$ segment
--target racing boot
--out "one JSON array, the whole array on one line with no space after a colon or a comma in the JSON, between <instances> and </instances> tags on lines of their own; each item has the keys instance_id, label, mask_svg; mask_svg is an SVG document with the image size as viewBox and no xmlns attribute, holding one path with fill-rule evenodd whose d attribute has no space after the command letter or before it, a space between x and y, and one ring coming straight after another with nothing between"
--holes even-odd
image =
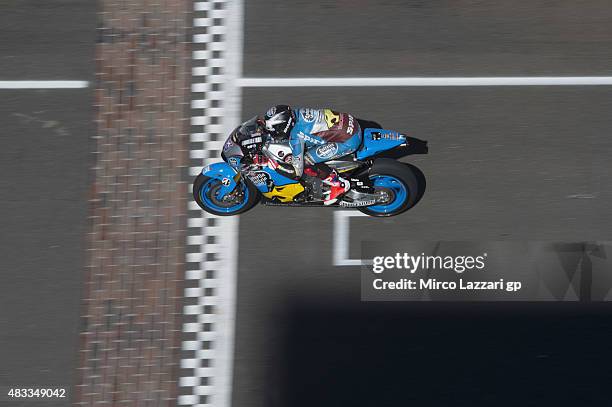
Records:
<instances>
[{"instance_id":1,"label":"racing boot","mask_svg":"<svg viewBox=\"0 0 612 407\"><path fill-rule=\"evenodd\" d=\"M311 166L305 166L303 173L308 176L315 177L319 177L319 173Z\"/></svg>"},{"instance_id":2,"label":"racing boot","mask_svg":"<svg viewBox=\"0 0 612 407\"><path fill-rule=\"evenodd\" d=\"M323 180L323 183L329 186L329 190L328 190L323 193L324 201L324 205L330 205L336 203L339 197L340 196L348 191L350 187L350 182L337 174L336 170L333 170L328 177Z\"/></svg>"}]
</instances>

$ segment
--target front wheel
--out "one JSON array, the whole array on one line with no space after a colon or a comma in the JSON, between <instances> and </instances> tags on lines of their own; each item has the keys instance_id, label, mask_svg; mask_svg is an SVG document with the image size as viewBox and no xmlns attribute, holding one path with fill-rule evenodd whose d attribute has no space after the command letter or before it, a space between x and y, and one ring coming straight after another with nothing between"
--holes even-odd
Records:
<instances>
[{"instance_id":1,"label":"front wheel","mask_svg":"<svg viewBox=\"0 0 612 407\"><path fill-rule=\"evenodd\" d=\"M221 216L228 216L237 215L251 209L259 200L259 193L255 186L250 183L241 180L233 192L221 198L217 198L217 192L222 185L220 180L200 174L193 183L193 195L195 200L202 209L214 215Z\"/></svg>"},{"instance_id":2,"label":"front wheel","mask_svg":"<svg viewBox=\"0 0 612 407\"><path fill-rule=\"evenodd\" d=\"M388 217L400 214L413 207L418 201L423 191L421 191L417 176L411 167L393 160L385 159L378 159L370 170L369 177L375 189L375 193L381 197L382 203L366 207L359 208L360 211L368 215L378 217Z\"/></svg>"}]
</instances>

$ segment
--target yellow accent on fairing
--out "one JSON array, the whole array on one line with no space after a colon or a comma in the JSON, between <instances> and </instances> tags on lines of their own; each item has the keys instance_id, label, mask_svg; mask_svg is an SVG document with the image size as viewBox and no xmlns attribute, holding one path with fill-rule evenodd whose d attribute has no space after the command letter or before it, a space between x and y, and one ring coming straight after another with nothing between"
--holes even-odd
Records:
<instances>
[{"instance_id":1,"label":"yellow accent on fairing","mask_svg":"<svg viewBox=\"0 0 612 407\"><path fill-rule=\"evenodd\" d=\"M282 186L276 186L272 191L262 194L266 197L270 199L277 197L282 202L289 202L293 201L294 197L300 193L304 191L304 187L299 183L295 183Z\"/></svg>"}]
</instances>

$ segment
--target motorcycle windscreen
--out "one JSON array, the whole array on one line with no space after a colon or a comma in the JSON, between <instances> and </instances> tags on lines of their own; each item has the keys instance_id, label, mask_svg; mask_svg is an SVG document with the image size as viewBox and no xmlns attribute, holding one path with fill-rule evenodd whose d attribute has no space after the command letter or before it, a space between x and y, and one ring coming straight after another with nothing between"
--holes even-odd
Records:
<instances>
[{"instance_id":1,"label":"motorcycle windscreen","mask_svg":"<svg viewBox=\"0 0 612 407\"><path fill-rule=\"evenodd\" d=\"M390 130L376 129L368 128L364 130L362 147L355 153L358 160L366 159L384 151L392 149L401 145L406 142L406 137L398 132Z\"/></svg>"}]
</instances>

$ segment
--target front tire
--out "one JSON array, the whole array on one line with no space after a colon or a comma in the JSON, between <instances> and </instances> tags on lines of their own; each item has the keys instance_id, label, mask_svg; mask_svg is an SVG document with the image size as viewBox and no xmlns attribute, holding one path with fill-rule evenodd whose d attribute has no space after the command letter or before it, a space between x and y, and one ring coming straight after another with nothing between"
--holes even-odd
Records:
<instances>
[{"instance_id":1,"label":"front tire","mask_svg":"<svg viewBox=\"0 0 612 407\"><path fill-rule=\"evenodd\" d=\"M398 215L413 207L418 201L425 191L421 191L417 175L411 167L390 159L377 159L370 170L369 177L374 186L376 193L384 194L389 200L383 204L381 204L358 208L362 212L370 216L379 217L388 217Z\"/></svg>"},{"instance_id":2,"label":"front tire","mask_svg":"<svg viewBox=\"0 0 612 407\"><path fill-rule=\"evenodd\" d=\"M236 189L241 188L237 195L237 198L228 202L217 200L215 193L221 185L221 181L217 179L200 174L195 180L193 184L193 193L194 199L203 210L217 216L231 216L246 212L259 202L260 197L259 192L252 183L241 180Z\"/></svg>"}]
</instances>

